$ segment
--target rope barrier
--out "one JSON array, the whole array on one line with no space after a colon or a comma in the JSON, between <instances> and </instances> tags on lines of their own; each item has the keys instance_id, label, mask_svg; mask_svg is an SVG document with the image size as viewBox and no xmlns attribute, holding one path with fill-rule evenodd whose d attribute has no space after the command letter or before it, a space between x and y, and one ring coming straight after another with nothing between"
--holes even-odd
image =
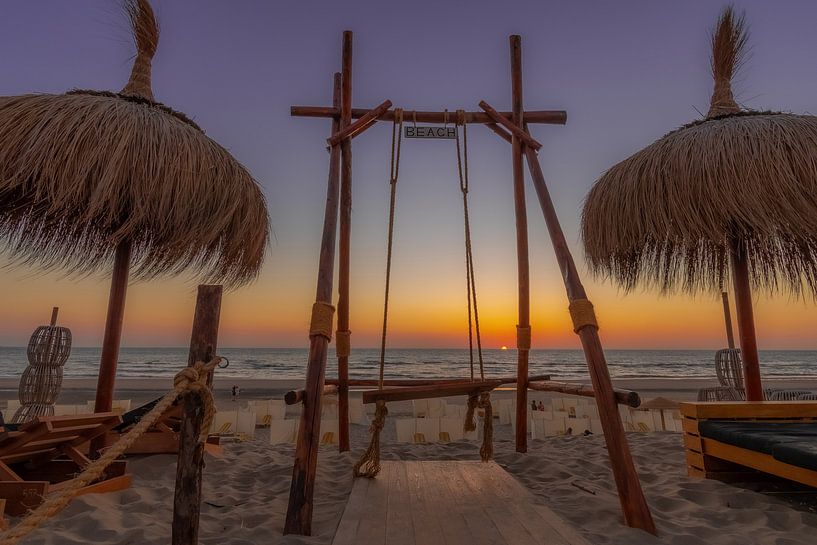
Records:
<instances>
[{"instance_id":1,"label":"rope barrier","mask_svg":"<svg viewBox=\"0 0 817 545\"><path fill-rule=\"evenodd\" d=\"M199 362L180 371L174 378L174 388L169 392L132 428L113 445L104 451L101 457L93 461L76 477L65 484L58 493L49 496L35 509L29 512L18 525L6 532L0 540L0 545L14 545L44 522L61 511L80 493L81 489L100 478L108 467L131 447L139 437L150 429L173 403L183 394L192 393L201 397L205 409L203 419L201 441L205 441L216 411L212 392L207 384L208 377L222 360L219 356L207 363Z\"/></svg>"}]
</instances>

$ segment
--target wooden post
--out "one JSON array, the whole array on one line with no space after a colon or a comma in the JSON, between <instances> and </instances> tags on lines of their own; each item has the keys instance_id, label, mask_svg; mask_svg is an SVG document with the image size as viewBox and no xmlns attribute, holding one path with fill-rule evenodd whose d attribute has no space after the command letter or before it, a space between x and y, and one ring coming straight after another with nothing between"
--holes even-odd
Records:
<instances>
[{"instance_id":1,"label":"wooden post","mask_svg":"<svg viewBox=\"0 0 817 545\"><path fill-rule=\"evenodd\" d=\"M594 390L604 435L623 512L628 525L655 534L656 528L640 484L618 410L616 397L607 366L597 327L593 325L583 325L577 332L580 337ZM587 300L586 294L561 227L535 152L529 147L526 151L527 162L563 278L569 301Z\"/></svg>"},{"instance_id":2,"label":"wooden post","mask_svg":"<svg viewBox=\"0 0 817 545\"><path fill-rule=\"evenodd\" d=\"M729 303L728 293L724 290L722 293L722 299L724 314L725 323L728 345L729 349L734 349L735 347L733 328Z\"/></svg>"},{"instance_id":3,"label":"wooden post","mask_svg":"<svg viewBox=\"0 0 817 545\"><path fill-rule=\"evenodd\" d=\"M529 309L529 266L527 220L524 181L523 158L523 143L515 134L512 139L512 154L514 197L516 225L518 280L517 370L516 409L516 431L515 435L517 452L527 452L527 391L530 332ZM510 38L512 88L512 122L520 128L523 124L522 70L521 63L521 37L513 34Z\"/></svg>"},{"instance_id":4,"label":"wooden post","mask_svg":"<svg viewBox=\"0 0 817 545\"><path fill-rule=\"evenodd\" d=\"M57 322L59 307L53 307L52 309L52 313L50 322L50 326L55 326Z\"/></svg>"},{"instance_id":5,"label":"wooden post","mask_svg":"<svg viewBox=\"0 0 817 545\"><path fill-rule=\"evenodd\" d=\"M172 545L197 545L201 497L204 445L200 440L202 423L204 415L204 406L199 396L187 394L182 399L182 416L179 438L172 527ZM206 363L212 360L216 354L222 294L222 285L199 285L188 359L188 366L192 366L199 361Z\"/></svg>"},{"instance_id":6,"label":"wooden post","mask_svg":"<svg viewBox=\"0 0 817 545\"><path fill-rule=\"evenodd\" d=\"M131 250L131 242L128 238L120 242L116 247L108 305L105 329L102 347L94 411L98 413L111 411L115 385L115 381L120 345L129 273ZM92 441L90 452L91 456L95 458L99 450L105 446L105 436L103 435Z\"/></svg>"},{"instance_id":7,"label":"wooden post","mask_svg":"<svg viewBox=\"0 0 817 545\"><path fill-rule=\"evenodd\" d=\"M329 339L323 335L311 334L305 387L306 393L299 425L288 507L283 534L311 535L311 526L314 488L320 435L321 399L323 390ZM333 292L333 280L338 213L340 166L340 146L332 146L330 150L330 161L324 222L320 253L316 295L316 302L331 304ZM341 75L336 73L334 77L333 102L339 103L341 90ZM335 119L332 124L332 135L339 130L339 120Z\"/></svg>"},{"instance_id":8,"label":"wooden post","mask_svg":"<svg viewBox=\"0 0 817 545\"><path fill-rule=\"evenodd\" d=\"M747 401L762 401L764 397L759 367L759 361L753 312L753 307L748 265L748 258L744 241L732 238L730 251L731 265L735 295L735 304L746 391Z\"/></svg>"},{"instance_id":9,"label":"wooden post","mask_svg":"<svg viewBox=\"0 0 817 545\"><path fill-rule=\"evenodd\" d=\"M351 138L341 142L341 179L339 243L338 290L338 319L337 328L339 332L338 337L344 335L349 336L350 320L350 259L352 196L352 147ZM348 451L350 447L349 430L349 402L348 367L349 353L338 353L338 378L339 382L338 399L338 447L340 452ZM342 81L340 131L351 124L352 96L352 57L353 35L351 31L344 31L343 36L342 63ZM343 342L335 345L345 351L349 343Z\"/></svg>"}]
</instances>

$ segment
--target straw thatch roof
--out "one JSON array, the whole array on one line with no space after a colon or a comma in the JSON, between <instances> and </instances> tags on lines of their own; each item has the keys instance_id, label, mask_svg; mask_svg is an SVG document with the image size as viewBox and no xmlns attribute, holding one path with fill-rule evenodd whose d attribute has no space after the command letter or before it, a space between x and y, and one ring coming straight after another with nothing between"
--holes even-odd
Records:
<instances>
[{"instance_id":1,"label":"straw thatch roof","mask_svg":"<svg viewBox=\"0 0 817 545\"><path fill-rule=\"evenodd\" d=\"M706 118L677 129L613 167L598 180L586 199L582 220L582 231L588 263L597 274L609 276L628 290L640 283L656 286L665 291L681 289L689 292L719 290L727 275L730 241L739 240L748 256L752 281L756 287L800 293L804 288L817 294L817 116L741 110L732 96L731 79L740 64L747 40L744 21L729 8L722 14L712 38L715 89Z\"/></svg>"},{"instance_id":2,"label":"straw thatch roof","mask_svg":"<svg viewBox=\"0 0 817 545\"><path fill-rule=\"evenodd\" d=\"M0 243L15 261L82 274L110 265L117 243L128 238L132 243L131 269L135 278L150 278L163 273L177 274L188 268L200 279L235 286L253 279L261 266L268 238L268 218L263 195L249 172L225 150L184 115L154 101L150 83L150 63L158 41L158 29L148 0L127 1L138 51L130 80L120 93L75 90L60 96L47 94L0 97Z\"/></svg>"}]
</instances>

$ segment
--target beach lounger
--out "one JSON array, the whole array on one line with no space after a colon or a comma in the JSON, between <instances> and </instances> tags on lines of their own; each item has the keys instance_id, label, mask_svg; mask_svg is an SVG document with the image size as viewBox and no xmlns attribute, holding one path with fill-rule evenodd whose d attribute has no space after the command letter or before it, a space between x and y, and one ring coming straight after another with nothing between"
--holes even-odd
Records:
<instances>
[{"instance_id":1,"label":"beach lounger","mask_svg":"<svg viewBox=\"0 0 817 545\"><path fill-rule=\"evenodd\" d=\"M395 418L396 436L397 442L404 443L409 443L413 442L416 431L416 418Z\"/></svg>"},{"instance_id":2,"label":"beach lounger","mask_svg":"<svg viewBox=\"0 0 817 545\"><path fill-rule=\"evenodd\" d=\"M499 418L500 424L504 424L506 425L511 423L511 413L515 411L515 405L513 400L509 399L499 399Z\"/></svg>"},{"instance_id":3,"label":"beach lounger","mask_svg":"<svg viewBox=\"0 0 817 545\"><path fill-rule=\"evenodd\" d=\"M428 399L418 399L416 400L412 400L413 414L415 418L425 417L428 412Z\"/></svg>"},{"instance_id":4,"label":"beach lounger","mask_svg":"<svg viewBox=\"0 0 817 545\"><path fill-rule=\"evenodd\" d=\"M440 418L445 415L446 403L445 399L435 398L427 399L428 403L428 411L425 417L432 418Z\"/></svg>"},{"instance_id":5,"label":"beach lounger","mask_svg":"<svg viewBox=\"0 0 817 545\"><path fill-rule=\"evenodd\" d=\"M444 417L439 420L440 437L442 442L443 433L448 437L444 442L457 441L464 439L463 424L463 419L458 416L452 417Z\"/></svg>"},{"instance_id":6,"label":"beach lounger","mask_svg":"<svg viewBox=\"0 0 817 545\"><path fill-rule=\"evenodd\" d=\"M271 444L295 443L299 419L284 419L282 420L272 420L269 428Z\"/></svg>"},{"instance_id":7,"label":"beach lounger","mask_svg":"<svg viewBox=\"0 0 817 545\"><path fill-rule=\"evenodd\" d=\"M758 402L683 403L681 407L688 474L692 476L728 480L749 480L765 473L817 488L817 403L796 401L766 401Z\"/></svg>"},{"instance_id":8,"label":"beach lounger","mask_svg":"<svg viewBox=\"0 0 817 545\"><path fill-rule=\"evenodd\" d=\"M238 411L236 419L236 424L235 433L243 440L252 439L255 435L256 421L257 417L255 413L247 411Z\"/></svg>"},{"instance_id":9,"label":"beach lounger","mask_svg":"<svg viewBox=\"0 0 817 545\"><path fill-rule=\"evenodd\" d=\"M13 516L20 516L39 505L48 493L59 490L63 483L71 479L91 462L81 447L121 423L121 417L113 413L99 413L74 417L40 417L15 427L0 428L0 498L6 499L6 512ZM130 486L131 476L126 471L127 461L115 461L106 471L102 479L84 488L82 493L102 492L120 490Z\"/></svg>"},{"instance_id":10,"label":"beach lounger","mask_svg":"<svg viewBox=\"0 0 817 545\"><path fill-rule=\"evenodd\" d=\"M536 421L541 423L545 437L564 435L566 430L565 418L563 417L554 415L553 419L549 420Z\"/></svg>"},{"instance_id":11,"label":"beach lounger","mask_svg":"<svg viewBox=\"0 0 817 545\"><path fill-rule=\"evenodd\" d=\"M434 442L438 441L440 429L440 418L418 418L416 421L416 433L424 435L425 441L423 442Z\"/></svg>"},{"instance_id":12,"label":"beach lounger","mask_svg":"<svg viewBox=\"0 0 817 545\"><path fill-rule=\"evenodd\" d=\"M236 434L238 411L218 411L213 420L211 427L210 434L223 436Z\"/></svg>"}]
</instances>

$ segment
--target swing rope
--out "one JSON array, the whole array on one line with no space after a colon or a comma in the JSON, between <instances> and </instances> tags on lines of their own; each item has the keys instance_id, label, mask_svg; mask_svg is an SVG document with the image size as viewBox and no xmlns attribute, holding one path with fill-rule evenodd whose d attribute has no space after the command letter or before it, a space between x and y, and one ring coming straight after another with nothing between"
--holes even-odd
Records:
<instances>
[{"instance_id":1,"label":"swing rope","mask_svg":"<svg viewBox=\"0 0 817 545\"><path fill-rule=\"evenodd\" d=\"M464 110L457 110L456 146L458 174L463 203L466 256L466 285L467 289L470 374L471 382L475 380L474 340L476 340L480 379L485 379L475 280L468 202L469 181L468 174L467 134ZM381 338L378 387L381 391L384 387L385 356L387 335L391 266L392 265L397 183L399 175L403 125L403 109L395 109L392 131L390 170L390 196L384 305ZM380 399L376 401L375 415L370 427L371 443L353 468L354 477L374 478L380 471L380 437L388 411L385 401ZM493 417L489 391L469 395L466 415L463 427L466 432L476 430L474 415L477 408L483 409L483 443L480 449L482 461L489 461L493 454ZM448 113L446 109L444 123L448 124ZM462 142L459 130L462 126Z\"/></svg>"},{"instance_id":2,"label":"swing rope","mask_svg":"<svg viewBox=\"0 0 817 545\"><path fill-rule=\"evenodd\" d=\"M383 320L381 336L381 343L378 386L381 391L384 386L385 355L387 334L389 298L391 267L393 252L393 236L395 220L396 191L399 172L402 137L403 117L403 109L395 109L395 115L392 130L392 135L390 169L390 197L385 290ZM362 477L373 478L380 472L380 437L388 411L385 401L380 399L376 401L375 415L369 430L371 435L370 445L353 468L354 477Z\"/></svg>"}]
</instances>

